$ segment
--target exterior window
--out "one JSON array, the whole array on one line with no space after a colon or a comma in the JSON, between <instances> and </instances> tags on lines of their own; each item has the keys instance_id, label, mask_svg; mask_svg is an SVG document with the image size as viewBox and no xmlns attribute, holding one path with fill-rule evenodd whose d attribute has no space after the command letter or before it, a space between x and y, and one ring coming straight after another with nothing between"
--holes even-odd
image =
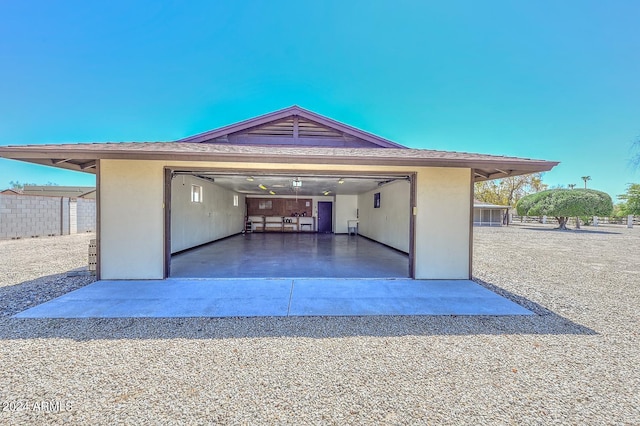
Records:
<instances>
[{"instance_id":1,"label":"exterior window","mask_svg":"<svg viewBox=\"0 0 640 426\"><path fill-rule=\"evenodd\" d=\"M196 185L192 185L191 188L191 202L198 203L202 203L202 186Z\"/></svg>"},{"instance_id":2,"label":"exterior window","mask_svg":"<svg viewBox=\"0 0 640 426\"><path fill-rule=\"evenodd\" d=\"M239 197L238 195L234 195L233 198L233 205L234 207L238 207L239 205Z\"/></svg>"}]
</instances>

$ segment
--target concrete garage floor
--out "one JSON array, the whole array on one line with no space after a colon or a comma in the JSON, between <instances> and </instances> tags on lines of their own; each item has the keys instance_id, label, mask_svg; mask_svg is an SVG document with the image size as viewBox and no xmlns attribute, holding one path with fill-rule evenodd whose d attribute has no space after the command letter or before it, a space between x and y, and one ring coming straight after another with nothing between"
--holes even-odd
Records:
<instances>
[{"instance_id":1,"label":"concrete garage floor","mask_svg":"<svg viewBox=\"0 0 640 426\"><path fill-rule=\"evenodd\" d=\"M164 280L99 281L18 314L16 318L120 318L143 317L211 317L413 315L531 315L530 311L469 280L408 280L408 256L382 245L358 236L310 234L250 234L230 238L177 255L172 260L172 278Z\"/></svg>"},{"instance_id":2,"label":"concrete garage floor","mask_svg":"<svg viewBox=\"0 0 640 426\"><path fill-rule=\"evenodd\" d=\"M165 280L139 281L99 281L18 314L15 318L82 318L185 317L321 316L414 315L533 315L527 309L469 280L347 279L172 279Z\"/></svg>"},{"instance_id":3,"label":"concrete garage floor","mask_svg":"<svg viewBox=\"0 0 640 426\"><path fill-rule=\"evenodd\" d=\"M351 235L288 233L251 233L225 239L172 256L171 265L171 278L292 278L296 277L313 278L407 278L409 274L408 255L362 237Z\"/></svg>"}]
</instances>

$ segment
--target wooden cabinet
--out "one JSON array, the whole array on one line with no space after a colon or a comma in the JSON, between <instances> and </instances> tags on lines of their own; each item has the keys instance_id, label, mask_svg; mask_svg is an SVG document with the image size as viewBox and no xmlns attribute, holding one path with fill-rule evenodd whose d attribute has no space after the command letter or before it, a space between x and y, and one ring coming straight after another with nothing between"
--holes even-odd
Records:
<instances>
[{"instance_id":1,"label":"wooden cabinet","mask_svg":"<svg viewBox=\"0 0 640 426\"><path fill-rule=\"evenodd\" d=\"M300 216L311 217L313 213L312 208L313 204L311 199L300 198L298 199L268 198L247 198L247 216L274 216L289 217Z\"/></svg>"},{"instance_id":2,"label":"wooden cabinet","mask_svg":"<svg viewBox=\"0 0 640 426\"><path fill-rule=\"evenodd\" d=\"M249 216L247 222L251 224L251 232L316 232L316 217L294 217L272 216Z\"/></svg>"}]
</instances>

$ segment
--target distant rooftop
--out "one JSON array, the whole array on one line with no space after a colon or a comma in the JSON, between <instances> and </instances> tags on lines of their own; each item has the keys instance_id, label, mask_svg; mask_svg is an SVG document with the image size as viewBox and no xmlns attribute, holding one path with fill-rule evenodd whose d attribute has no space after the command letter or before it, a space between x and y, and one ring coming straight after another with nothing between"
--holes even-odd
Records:
<instances>
[{"instance_id":1,"label":"distant rooftop","mask_svg":"<svg viewBox=\"0 0 640 426\"><path fill-rule=\"evenodd\" d=\"M69 186L47 185L25 185L21 191L22 195L33 195L65 197L82 197L95 192L96 188L89 186Z\"/></svg>"}]
</instances>

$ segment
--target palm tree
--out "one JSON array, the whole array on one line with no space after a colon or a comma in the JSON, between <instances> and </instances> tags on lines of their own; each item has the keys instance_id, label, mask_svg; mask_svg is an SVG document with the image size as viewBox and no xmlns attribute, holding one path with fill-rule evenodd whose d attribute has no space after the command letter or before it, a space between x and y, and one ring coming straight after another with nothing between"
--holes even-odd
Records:
<instances>
[{"instance_id":1,"label":"palm tree","mask_svg":"<svg viewBox=\"0 0 640 426\"><path fill-rule=\"evenodd\" d=\"M584 181L585 190L586 188L587 190L587 182L592 179L591 178L590 176L584 176L580 178Z\"/></svg>"},{"instance_id":2,"label":"palm tree","mask_svg":"<svg viewBox=\"0 0 640 426\"><path fill-rule=\"evenodd\" d=\"M577 184L568 184L568 186L570 189L574 189L576 185Z\"/></svg>"}]
</instances>

